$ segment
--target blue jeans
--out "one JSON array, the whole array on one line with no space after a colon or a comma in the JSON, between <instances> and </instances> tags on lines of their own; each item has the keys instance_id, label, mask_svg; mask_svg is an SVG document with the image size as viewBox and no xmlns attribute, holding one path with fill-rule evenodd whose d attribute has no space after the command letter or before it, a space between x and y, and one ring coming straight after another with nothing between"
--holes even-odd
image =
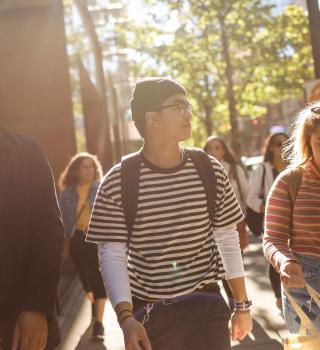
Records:
<instances>
[{"instance_id":1,"label":"blue jeans","mask_svg":"<svg viewBox=\"0 0 320 350\"><path fill-rule=\"evenodd\" d=\"M289 292L320 332L320 310L313 299L311 302L311 298L306 289L306 288L297 289L295 288L289 288ZM320 259L315 258L307 255L295 254L299 261L303 269L305 279L308 284L318 292L320 292ZM285 294L282 288L282 292L283 308L284 316L287 327L291 333L298 333L300 326L300 319L296 313L293 309L288 299Z\"/></svg>"},{"instance_id":2,"label":"blue jeans","mask_svg":"<svg viewBox=\"0 0 320 350\"><path fill-rule=\"evenodd\" d=\"M227 350L231 349L228 322L230 318L230 310L221 295L202 292L197 292L186 295L170 299L160 300L153 304L153 308L150 313L150 317L145 326L147 333L152 345L152 350ZM136 319L141 322L145 314L145 309L139 309L135 314Z\"/></svg>"}]
</instances>

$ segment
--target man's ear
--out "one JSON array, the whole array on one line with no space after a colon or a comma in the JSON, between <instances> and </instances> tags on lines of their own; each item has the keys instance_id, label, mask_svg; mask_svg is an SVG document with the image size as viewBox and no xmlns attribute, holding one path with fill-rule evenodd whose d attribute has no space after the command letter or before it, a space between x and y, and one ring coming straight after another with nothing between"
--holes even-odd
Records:
<instances>
[{"instance_id":1,"label":"man's ear","mask_svg":"<svg viewBox=\"0 0 320 350\"><path fill-rule=\"evenodd\" d=\"M146 125L154 127L156 127L158 126L159 118L157 113L156 112L148 111L145 115L145 117Z\"/></svg>"}]
</instances>

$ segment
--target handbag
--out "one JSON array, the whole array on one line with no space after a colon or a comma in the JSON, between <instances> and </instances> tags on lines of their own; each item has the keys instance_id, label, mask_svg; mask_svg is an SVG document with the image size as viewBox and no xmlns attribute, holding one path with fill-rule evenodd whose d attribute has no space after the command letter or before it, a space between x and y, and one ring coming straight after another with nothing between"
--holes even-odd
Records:
<instances>
[{"instance_id":1,"label":"handbag","mask_svg":"<svg viewBox=\"0 0 320 350\"><path fill-rule=\"evenodd\" d=\"M300 329L298 334L290 334L285 338L283 340L284 350L320 350L320 334L316 327L314 326L312 322L303 311L296 301L291 295L287 288L285 288L285 292L294 310L300 318L301 322ZM306 286L309 294L319 307L320 309L320 296L311 286L307 285Z\"/></svg>"},{"instance_id":2,"label":"handbag","mask_svg":"<svg viewBox=\"0 0 320 350\"><path fill-rule=\"evenodd\" d=\"M246 215L245 219L248 226L250 230L255 236L259 236L263 233L264 217L264 213L258 213L252 209L248 206L246 208ZM263 171L260 188L259 198L263 200L263 203L265 203L264 192L265 174L266 172L264 164L263 167Z\"/></svg>"}]
</instances>

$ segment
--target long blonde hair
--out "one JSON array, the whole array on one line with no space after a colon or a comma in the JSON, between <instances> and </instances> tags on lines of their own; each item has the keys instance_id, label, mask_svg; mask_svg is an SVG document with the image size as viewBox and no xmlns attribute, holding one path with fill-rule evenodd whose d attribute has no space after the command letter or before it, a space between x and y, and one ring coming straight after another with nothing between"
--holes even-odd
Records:
<instances>
[{"instance_id":1,"label":"long blonde hair","mask_svg":"<svg viewBox=\"0 0 320 350\"><path fill-rule=\"evenodd\" d=\"M292 166L297 166L302 165L308 161L313 155L310 143L310 139L312 134L315 130L317 126L320 126L320 111L316 113L311 110L316 107L320 109L320 101L316 101L304 109L298 114L297 119L294 125L292 136L286 144L284 148L284 158L290 162Z\"/></svg>"}]
</instances>

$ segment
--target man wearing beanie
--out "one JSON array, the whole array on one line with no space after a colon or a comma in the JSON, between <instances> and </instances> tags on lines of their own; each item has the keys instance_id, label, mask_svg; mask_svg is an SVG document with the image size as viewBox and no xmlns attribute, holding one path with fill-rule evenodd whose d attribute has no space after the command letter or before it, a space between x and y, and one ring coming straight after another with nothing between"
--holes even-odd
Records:
<instances>
[{"instance_id":1,"label":"man wearing beanie","mask_svg":"<svg viewBox=\"0 0 320 350\"><path fill-rule=\"evenodd\" d=\"M243 339L252 328L250 306L245 287L244 272L236 224L242 220L242 214L224 168L211 156L208 163L216 179L216 195L214 203L214 215L209 211L206 193L190 150L178 144L191 137L191 124L192 110L185 88L177 82L167 78L155 77L142 79L136 83L131 102L132 118L144 141L143 148L130 159L137 159L139 179L137 193L136 214L132 225L128 224L126 207L135 199L134 194L122 204L124 183L131 176L123 177L124 160L112 168L104 178L97 195L86 241L98 243L100 266L107 292L123 332L127 350L210 350L231 350L228 326L230 312L220 293L217 281L226 277L235 298L235 309L231 311L232 339Z\"/></svg>"}]
</instances>

